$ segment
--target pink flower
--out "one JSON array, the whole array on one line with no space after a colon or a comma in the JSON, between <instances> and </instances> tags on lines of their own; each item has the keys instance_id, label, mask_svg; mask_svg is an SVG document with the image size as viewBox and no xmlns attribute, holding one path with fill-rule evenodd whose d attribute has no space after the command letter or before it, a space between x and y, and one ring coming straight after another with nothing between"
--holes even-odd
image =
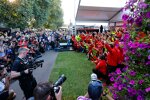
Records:
<instances>
[{"instance_id":1,"label":"pink flower","mask_svg":"<svg viewBox=\"0 0 150 100\"><path fill-rule=\"evenodd\" d=\"M133 43L129 45L131 48L135 48L139 47L139 43L138 42L134 42L136 43Z\"/></svg>"},{"instance_id":2,"label":"pink flower","mask_svg":"<svg viewBox=\"0 0 150 100\"><path fill-rule=\"evenodd\" d=\"M133 81L132 79L129 83L129 84L134 85L135 83L134 79Z\"/></svg>"},{"instance_id":3,"label":"pink flower","mask_svg":"<svg viewBox=\"0 0 150 100\"><path fill-rule=\"evenodd\" d=\"M150 87L149 87L145 89L146 92L150 92Z\"/></svg>"},{"instance_id":4,"label":"pink flower","mask_svg":"<svg viewBox=\"0 0 150 100\"><path fill-rule=\"evenodd\" d=\"M119 91L122 90L123 86L121 85L119 85L118 88Z\"/></svg>"},{"instance_id":5,"label":"pink flower","mask_svg":"<svg viewBox=\"0 0 150 100\"><path fill-rule=\"evenodd\" d=\"M113 85L114 88L117 88L118 86L117 82L116 84L115 82Z\"/></svg>"},{"instance_id":6,"label":"pink flower","mask_svg":"<svg viewBox=\"0 0 150 100\"><path fill-rule=\"evenodd\" d=\"M150 61L149 61L145 63L147 64L145 65L150 65Z\"/></svg>"},{"instance_id":7,"label":"pink flower","mask_svg":"<svg viewBox=\"0 0 150 100\"><path fill-rule=\"evenodd\" d=\"M128 61L129 59L129 57L127 55L125 58L125 61Z\"/></svg>"},{"instance_id":8,"label":"pink flower","mask_svg":"<svg viewBox=\"0 0 150 100\"><path fill-rule=\"evenodd\" d=\"M117 68L116 71L117 74L121 74L120 68Z\"/></svg>"},{"instance_id":9,"label":"pink flower","mask_svg":"<svg viewBox=\"0 0 150 100\"><path fill-rule=\"evenodd\" d=\"M114 81L114 77L112 77L109 79L113 82Z\"/></svg>"},{"instance_id":10,"label":"pink flower","mask_svg":"<svg viewBox=\"0 0 150 100\"><path fill-rule=\"evenodd\" d=\"M122 16L122 20L126 21L129 17L127 14L125 14Z\"/></svg>"},{"instance_id":11,"label":"pink flower","mask_svg":"<svg viewBox=\"0 0 150 100\"><path fill-rule=\"evenodd\" d=\"M143 84L144 80L139 80L138 84L139 83L141 86Z\"/></svg>"}]
</instances>

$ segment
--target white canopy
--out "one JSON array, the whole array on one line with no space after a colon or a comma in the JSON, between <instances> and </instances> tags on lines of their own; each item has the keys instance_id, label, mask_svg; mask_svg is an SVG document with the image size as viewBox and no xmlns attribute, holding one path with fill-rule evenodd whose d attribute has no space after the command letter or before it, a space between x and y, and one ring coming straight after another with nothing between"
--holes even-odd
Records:
<instances>
[{"instance_id":1,"label":"white canopy","mask_svg":"<svg viewBox=\"0 0 150 100\"><path fill-rule=\"evenodd\" d=\"M120 21L121 20L122 10L121 10L125 5L126 0L80 0L77 11L75 18L76 22L85 22L89 21L94 22L101 22L99 23L104 22L102 23L106 22L106 23L110 21L113 21L111 22L118 20L116 21Z\"/></svg>"}]
</instances>

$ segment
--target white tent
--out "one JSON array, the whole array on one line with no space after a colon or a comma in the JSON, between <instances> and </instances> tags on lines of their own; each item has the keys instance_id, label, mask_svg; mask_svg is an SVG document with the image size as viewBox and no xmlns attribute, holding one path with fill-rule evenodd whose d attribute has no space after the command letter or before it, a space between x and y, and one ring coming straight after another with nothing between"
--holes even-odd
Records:
<instances>
[{"instance_id":1,"label":"white tent","mask_svg":"<svg viewBox=\"0 0 150 100\"><path fill-rule=\"evenodd\" d=\"M121 17L123 12L122 13L122 8L125 6L126 0L80 0L78 6L75 18L75 20L77 24L82 22L82 23L86 22L91 23L89 22L94 23L105 23L112 22L121 21Z\"/></svg>"}]
</instances>

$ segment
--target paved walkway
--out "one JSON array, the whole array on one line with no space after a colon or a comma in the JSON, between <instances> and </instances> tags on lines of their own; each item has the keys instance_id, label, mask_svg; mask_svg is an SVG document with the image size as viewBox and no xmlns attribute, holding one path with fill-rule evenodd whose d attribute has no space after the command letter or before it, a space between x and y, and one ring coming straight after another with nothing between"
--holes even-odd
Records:
<instances>
[{"instance_id":1,"label":"paved walkway","mask_svg":"<svg viewBox=\"0 0 150 100\"><path fill-rule=\"evenodd\" d=\"M41 82L43 82L48 81L49 77L50 74L55 61L58 53L54 51L49 51L45 53L44 53L42 58L44 59L44 63L42 68L40 68L40 67L35 70L34 70L33 74L36 79L38 83ZM13 83L12 83L10 88L12 88L17 94L17 96L15 100L22 100L24 96L22 91L19 86L19 82L17 81Z\"/></svg>"}]
</instances>

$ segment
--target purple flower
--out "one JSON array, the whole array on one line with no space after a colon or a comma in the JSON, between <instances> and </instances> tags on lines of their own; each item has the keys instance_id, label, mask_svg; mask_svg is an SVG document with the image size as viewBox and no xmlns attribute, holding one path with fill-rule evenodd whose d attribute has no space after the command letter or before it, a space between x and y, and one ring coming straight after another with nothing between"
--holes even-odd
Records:
<instances>
[{"instance_id":1,"label":"purple flower","mask_svg":"<svg viewBox=\"0 0 150 100\"><path fill-rule=\"evenodd\" d=\"M117 88L118 87L118 83L115 82L113 85L114 88Z\"/></svg>"},{"instance_id":2,"label":"purple flower","mask_svg":"<svg viewBox=\"0 0 150 100\"><path fill-rule=\"evenodd\" d=\"M139 83L141 86L143 84L144 80L139 80L138 84Z\"/></svg>"},{"instance_id":3,"label":"purple flower","mask_svg":"<svg viewBox=\"0 0 150 100\"><path fill-rule=\"evenodd\" d=\"M118 88L119 92L121 89L122 91L123 85L119 85Z\"/></svg>"},{"instance_id":4,"label":"purple flower","mask_svg":"<svg viewBox=\"0 0 150 100\"><path fill-rule=\"evenodd\" d=\"M149 87L145 89L146 92L150 92L150 87Z\"/></svg>"},{"instance_id":5,"label":"purple flower","mask_svg":"<svg viewBox=\"0 0 150 100\"><path fill-rule=\"evenodd\" d=\"M127 80L128 80L130 79L126 76L123 77Z\"/></svg>"},{"instance_id":6,"label":"purple flower","mask_svg":"<svg viewBox=\"0 0 150 100\"><path fill-rule=\"evenodd\" d=\"M150 61L148 61L147 60L146 65L150 65Z\"/></svg>"},{"instance_id":7,"label":"purple flower","mask_svg":"<svg viewBox=\"0 0 150 100\"><path fill-rule=\"evenodd\" d=\"M131 93L133 89L132 88L128 88L127 90L130 94Z\"/></svg>"},{"instance_id":8,"label":"purple flower","mask_svg":"<svg viewBox=\"0 0 150 100\"><path fill-rule=\"evenodd\" d=\"M134 85L135 83L134 79L133 81L132 79L129 83L129 84Z\"/></svg>"},{"instance_id":9,"label":"purple flower","mask_svg":"<svg viewBox=\"0 0 150 100\"><path fill-rule=\"evenodd\" d=\"M136 74L136 72L135 71L131 71L128 73L132 76L135 76Z\"/></svg>"},{"instance_id":10,"label":"purple flower","mask_svg":"<svg viewBox=\"0 0 150 100\"><path fill-rule=\"evenodd\" d=\"M117 82L121 77L120 75L116 78ZM122 79L121 78L121 80L122 80Z\"/></svg>"},{"instance_id":11,"label":"purple flower","mask_svg":"<svg viewBox=\"0 0 150 100\"><path fill-rule=\"evenodd\" d=\"M123 87L126 87L126 84L122 84Z\"/></svg>"},{"instance_id":12,"label":"purple flower","mask_svg":"<svg viewBox=\"0 0 150 100\"><path fill-rule=\"evenodd\" d=\"M132 25L134 23L134 19L131 17L128 18L128 23L130 23Z\"/></svg>"},{"instance_id":13,"label":"purple flower","mask_svg":"<svg viewBox=\"0 0 150 100\"><path fill-rule=\"evenodd\" d=\"M125 40L125 41L129 39L130 37L130 35L129 34L125 34L123 40Z\"/></svg>"},{"instance_id":14,"label":"purple flower","mask_svg":"<svg viewBox=\"0 0 150 100\"><path fill-rule=\"evenodd\" d=\"M111 77L109 76L114 76L115 74L113 71L111 74L110 72L108 76Z\"/></svg>"},{"instance_id":15,"label":"purple flower","mask_svg":"<svg viewBox=\"0 0 150 100\"><path fill-rule=\"evenodd\" d=\"M143 43L140 43L139 46L139 48L143 49L147 48L147 44Z\"/></svg>"},{"instance_id":16,"label":"purple flower","mask_svg":"<svg viewBox=\"0 0 150 100\"><path fill-rule=\"evenodd\" d=\"M143 95L144 93L144 91L140 89L140 90L137 91L138 95Z\"/></svg>"},{"instance_id":17,"label":"purple flower","mask_svg":"<svg viewBox=\"0 0 150 100\"><path fill-rule=\"evenodd\" d=\"M109 79L113 82L114 81L114 77L112 77Z\"/></svg>"},{"instance_id":18,"label":"purple flower","mask_svg":"<svg viewBox=\"0 0 150 100\"><path fill-rule=\"evenodd\" d=\"M126 91L128 91L130 96L136 95L137 91L134 89L130 87L126 89L128 90Z\"/></svg>"},{"instance_id":19,"label":"purple flower","mask_svg":"<svg viewBox=\"0 0 150 100\"><path fill-rule=\"evenodd\" d=\"M125 68L122 69L123 72L127 71L129 69L125 67Z\"/></svg>"},{"instance_id":20,"label":"purple flower","mask_svg":"<svg viewBox=\"0 0 150 100\"><path fill-rule=\"evenodd\" d=\"M113 93L113 98L115 99L119 98L118 97L116 93Z\"/></svg>"},{"instance_id":21,"label":"purple flower","mask_svg":"<svg viewBox=\"0 0 150 100\"><path fill-rule=\"evenodd\" d=\"M135 50L132 50L131 53L134 54L135 54Z\"/></svg>"},{"instance_id":22,"label":"purple flower","mask_svg":"<svg viewBox=\"0 0 150 100\"><path fill-rule=\"evenodd\" d=\"M134 94L135 96L137 92L134 88L132 91L133 96Z\"/></svg>"},{"instance_id":23,"label":"purple flower","mask_svg":"<svg viewBox=\"0 0 150 100\"><path fill-rule=\"evenodd\" d=\"M150 74L145 74L144 77L150 77Z\"/></svg>"},{"instance_id":24,"label":"purple flower","mask_svg":"<svg viewBox=\"0 0 150 100\"><path fill-rule=\"evenodd\" d=\"M143 8L145 9L149 6L147 4L143 2L139 2L138 5L138 6L141 10Z\"/></svg>"},{"instance_id":25,"label":"purple flower","mask_svg":"<svg viewBox=\"0 0 150 100\"><path fill-rule=\"evenodd\" d=\"M138 42L134 42L136 43L132 43L131 46L130 44L131 48L138 48L139 47L139 43Z\"/></svg>"},{"instance_id":26,"label":"purple flower","mask_svg":"<svg viewBox=\"0 0 150 100\"><path fill-rule=\"evenodd\" d=\"M126 58L125 56L125 61L128 61L129 59L128 55Z\"/></svg>"},{"instance_id":27,"label":"purple flower","mask_svg":"<svg viewBox=\"0 0 150 100\"><path fill-rule=\"evenodd\" d=\"M127 23L126 25L125 23L121 26L126 29L127 27Z\"/></svg>"},{"instance_id":28,"label":"purple flower","mask_svg":"<svg viewBox=\"0 0 150 100\"><path fill-rule=\"evenodd\" d=\"M129 17L127 14L125 14L122 16L122 20L126 21Z\"/></svg>"},{"instance_id":29,"label":"purple flower","mask_svg":"<svg viewBox=\"0 0 150 100\"><path fill-rule=\"evenodd\" d=\"M137 11L134 11L134 16L138 16L139 12L139 10L135 10Z\"/></svg>"},{"instance_id":30,"label":"purple flower","mask_svg":"<svg viewBox=\"0 0 150 100\"><path fill-rule=\"evenodd\" d=\"M117 74L121 74L122 73L119 67L118 69L117 67L116 72Z\"/></svg>"},{"instance_id":31,"label":"purple flower","mask_svg":"<svg viewBox=\"0 0 150 100\"><path fill-rule=\"evenodd\" d=\"M141 16L137 18L136 18L135 22L137 26L140 26L138 27L142 26L142 17Z\"/></svg>"},{"instance_id":32,"label":"purple flower","mask_svg":"<svg viewBox=\"0 0 150 100\"><path fill-rule=\"evenodd\" d=\"M144 98L140 95L138 95L137 98L137 100L144 100Z\"/></svg>"},{"instance_id":33,"label":"purple flower","mask_svg":"<svg viewBox=\"0 0 150 100\"><path fill-rule=\"evenodd\" d=\"M148 60L150 60L150 54L148 57Z\"/></svg>"},{"instance_id":34,"label":"purple flower","mask_svg":"<svg viewBox=\"0 0 150 100\"><path fill-rule=\"evenodd\" d=\"M146 13L146 18L150 18L150 11Z\"/></svg>"},{"instance_id":35,"label":"purple flower","mask_svg":"<svg viewBox=\"0 0 150 100\"><path fill-rule=\"evenodd\" d=\"M128 41L128 46L131 46L132 45L132 41L130 41L129 43Z\"/></svg>"}]
</instances>

